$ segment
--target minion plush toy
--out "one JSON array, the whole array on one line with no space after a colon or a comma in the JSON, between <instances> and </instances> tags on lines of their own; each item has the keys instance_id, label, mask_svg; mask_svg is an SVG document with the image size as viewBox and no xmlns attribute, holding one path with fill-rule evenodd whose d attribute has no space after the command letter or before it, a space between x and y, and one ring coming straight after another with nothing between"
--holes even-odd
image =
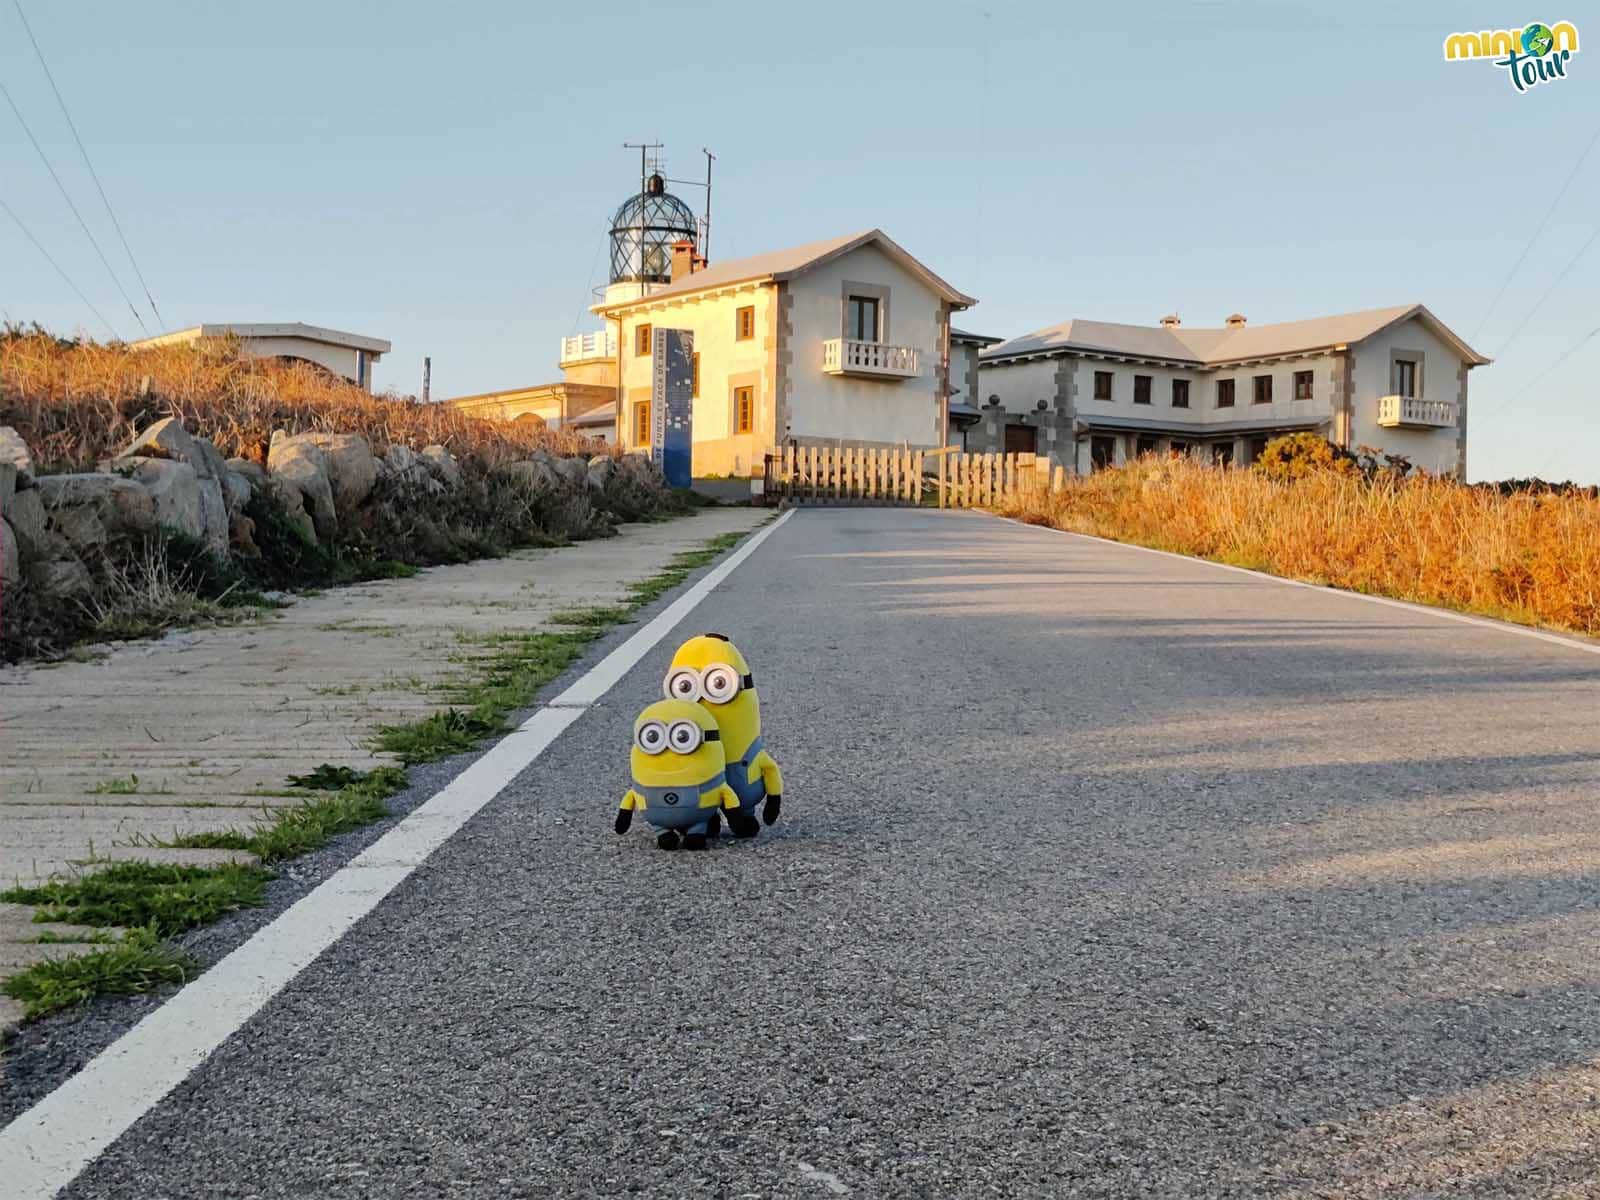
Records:
<instances>
[{"instance_id":1,"label":"minion plush toy","mask_svg":"<svg viewBox=\"0 0 1600 1200\"><path fill-rule=\"evenodd\" d=\"M645 821L660 830L656 841L660 848L703 850L713 821L720 827L720 810L727 808L730 827L745 837L760 831L755 818L742 813L737 795L727 784L724 753L716 720L704 709L692 702L668 700L649 705L635 721L631 763L633 784L621 801L614 826L618 835L628 831L634 811L643 811Z\"/></svg>"},{"instance_id":2,"label":"minion plush toy","mask_svg":"<svg viewBox=\"0 0 1600 1200\"><path fill-rule=\"evenodd\" d=\"M702 634L680 645L671 663L663 688L670 700L699 702L714 718L722 736L728 786L739 796L740 811L750 819L741 829L729 815L729 823L736 836L753 836L759 829L754 820L756 804L765 799L762 816L768 826L778 819L781 806L782 779L778 766L763 745L759 701L748 664L738 649L722 634Z\"/></svg>"}]
</instances>

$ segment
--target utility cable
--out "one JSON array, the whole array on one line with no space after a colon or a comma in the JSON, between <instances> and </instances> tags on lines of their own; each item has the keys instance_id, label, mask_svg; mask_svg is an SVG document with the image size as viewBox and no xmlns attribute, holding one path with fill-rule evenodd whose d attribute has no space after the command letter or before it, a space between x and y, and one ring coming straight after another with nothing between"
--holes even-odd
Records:
<instances>
[{"instance_id":1,"label":"utility cable","mask_svg":"<svg viewBox=\"0 0 1600 1200\"><path fill-rule=\"evenodd\" d=\"M8 89L0 82L0 94L4 97L61 193L80 226L141 328L148 334L147 327L90 230L35 136L23 117Z\"/></svg>"},{"instance_id":2,"label":"utility cable","mask_svg":"<svg viewBox=\"0 0 1600 1200\"><path fill-rule=\"evenodd\" d=\"M1574 181L1581 167L1600 138L1600 128L1597 129L1575 163L1571 171L1522 251L1505 278L1486 312L1469 340L1475 341L1505 293L1512 280L1543 232L1550 219Z\"/></svg>"},{"instance_id":3,"label":"utility cable","mask_svg":"<svg viewBox=\"0 0 1600 1200\"><path fill-rule=\"evenodd\" d=\"M1541 295L1501 346L1495 357L1502 357L1506 350L1528 324L1556 288L1600 236L1600 226L1597 226L1586 242L1579 249Z\"/></svg>"},{"instance_id":4,"label":"utility cable","mask_svg":"<svg viewBox=\"0 0 1600 1200\"><path fill-rule=\"evenodd\" d=\"M1600 327L1596 327L1563 354L1544 371L1511 397L1489 407L1480 413L1474 413L1469 408L1469 418L1474 417L1480 419L1510 406L1515 403L1532 390L1594 338L1600 335Z\"/></svg>"},{"instance_id":5,"label":"utility cable","mask_svg":"<svg viewBox=\"0 0 1600 1200\"><path fill-rule=\"evenodd\" d=\"M24 14L20 0L13 0L14 5L71 132L137 278L160 328L163 323L157 306L96 171L48 66L38 42Z\"/></svg>"},{"instance_id":6,"label":"utility cable","mask_svg":"<svg viewBox=\"0 0 1600 1200\"><path fill-rule=\"evenodd\" d=\"M89 299L16 214L1 198L0 208L15 224L81 300L111 333L114 339L121 340L119 334L107 319Z\"/></svg>"}]
</instances>

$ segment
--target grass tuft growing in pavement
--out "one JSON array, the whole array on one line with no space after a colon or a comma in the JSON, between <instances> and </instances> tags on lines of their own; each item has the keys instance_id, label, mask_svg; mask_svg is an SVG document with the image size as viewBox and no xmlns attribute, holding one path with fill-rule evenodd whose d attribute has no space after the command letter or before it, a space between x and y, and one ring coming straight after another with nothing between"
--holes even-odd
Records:
<instances>
[{"instance_id":1,"label":"grass tuft growing in pavement","mask_svg":"<svg viewBox=\"0 0 1600 1200\"><path fill-rule=\"evenodd\" d=\"M264 863L274 863L319 849L336 836L382 819L388 812L385 800L408 786L404 770L385 766L366 773L324 764L309 776L291 777L291 781L310 779L317 782L295 784L328 789L328 785L341 780L333 794L290 808L271 810L271 821L247 829L186 834L152 843L164 847L235 850L253 853Z\"/></svg>"},{"instance_id":2,"label":"grass tuft growing in pavement","mask_svg":"<svg viewBox=\"0 0 1600 1200\"><path fill-rule=\"evenodd\" d=\"M0 901L37 907L34 921L146 929L162 938L209 923L229 912L262 904L265 884L273 876L269 870L251 865L186 866L135 861L116 863L74 879L26 887L14 887L0 893Z\"/></svg>"},{"instance_id":3,"label":"grass tuft growing in pavement","mask_svg":"<svg viewBox=\"0 0 1600 1200\"><path fill-rule=\"evenodd\" d=\"M379 750L395 754L407 765L428 762L468 751L485 738L504 731L506 715L529 704L542 686L558 676L602 630L588 627L557 633L500 634L475 640L478 645L488 647L491 653L473 659L474 677L447 685L443 696L456 706L411 723L381 727L375 746Z\"/></svg>"},{"instance_id":4,"label":"grass tuft growing in pavement","mask_svg":"<svg viewBox=\"0 0 1600 1200\"><path fill-rule=\"evenodd\" d=\"M164 943L152 929L130 930L122 941L82 955L34 964L0 984L0 991L24 1005L24 1019L32 1020L79 1005L101 994L143 994L165 985L185 983L197 970L194 958Z\"/></svg>"},{"instance_id":5,"label":"grass tuft growing in pavement","mask_svg":"<svg viewBox=\"0 0 1600 1200\"><path fill-rule=\"evenodd\" d=\"M598 605L600 606L578 607L558 610L549 614L549 620L554 624L570 626L604 628L627 621L633 612L633 606L613 605Z\"/></svg>"}]
</instances>

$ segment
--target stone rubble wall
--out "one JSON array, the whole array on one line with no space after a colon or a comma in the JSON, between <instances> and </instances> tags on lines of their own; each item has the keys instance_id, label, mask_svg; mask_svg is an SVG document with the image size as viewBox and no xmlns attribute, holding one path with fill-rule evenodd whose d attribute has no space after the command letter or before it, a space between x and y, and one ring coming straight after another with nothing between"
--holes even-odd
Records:
<instances>
[{"instance_id":1,"label":"stone rubble wall","mask_svg":"<svg viewBox=\"0 0 1600 1200\"><path fill-rule=\"evenodd\" d=\"M426 506L431 500L446 500L469 485L468 472L446 446L393 446L377 457L361 434L273 434L265 466L245 459L225 459L209 441L189 433L175 416L155 422L95 472L40 475L23 439L10 427L0 426L0 587L24 582L48 602L82 601L95 587L94 565L116 541L175 532L200 542L217 555L246 560L254 556L256 529L246 510L258 492L269 489L308 546L337 544L342 530L359 530L374 504ZM564 528L527 531L579 537L607 535L617 521L634 520L671 505L670 495L657 468L643 457L561 457L542 450L495 473L546 510L560 513Z\"/></svg>"}]
</instances>

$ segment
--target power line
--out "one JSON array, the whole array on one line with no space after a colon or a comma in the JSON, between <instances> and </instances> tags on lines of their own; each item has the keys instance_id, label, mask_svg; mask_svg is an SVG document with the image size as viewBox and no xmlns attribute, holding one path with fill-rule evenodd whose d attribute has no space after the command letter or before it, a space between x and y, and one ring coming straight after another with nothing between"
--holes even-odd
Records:
<instances>
[{"instance_id":1,"label":"power line","mask_svg":"<svg viewBox=\"0 0 1600 1200\"><path fill-rule=\"evenodd\" d=\"M26 18L19 0L13 0L16 10L64 116L122 245L127 255L159 326L163 324L158 309L100 180L44 57L41 49Z\"/></svg>"},{"instance_id":2,"label":"power line","mask_svg":"<svg viewBox=\"0 0 1600 1200\"><path fill-rule=\"evenodd\" d=\"M1594 232L1572 257L1535 303L1530 309L1501 346L1496 357L1504 356L1505 351L1528 324L1535 314L1556 288L1600 236L1600 226L1597 226Z\"/></svg>"},{"instance_id":3,"label":"power line","mask_svg":"<svg viewBox=\"0 0 1600 1200\"><path fill-rule=\"evenodd\" d=\"M1475 341L1500 301L1512 280L1543 232L1554 212L1574 181L1581 167L1600 138L1600 128L1598 128L1575 163L1571 171L1518 258L1505 278L1486 312L1469 340Z\"/></svg>"},{"instance_id":4,"label":"power line","mask_svg":"<svg viewBox=\"0 0 1600 1200\"><path fill-rule=\"evenodd\" d=\"M1600 327L1596 327L1563 354L1543 372L1523 388L1508 399L1490 407L1483 412L1475 414L1480 420L1491 413L1499 411L1515 403L1532 390L1600 333ZM1469 409L1469 417L1473 415Z\"/></svg>"},{"instance_id":5,"label":"power line","mask_svg":"<svg viewBox=\"0 0 1600 1200\"><path fill-rule=\"evenodd\" d=\"M81 300L111 333L114 339L121 340L120 335L106 318L89 299L16 214L1 198L0 208L15 224Z\"/></svg>"},{"instance_id":6,"label":"power line","mask_svg":"<svg viewBox=\"0 0 1600 1200\"><path fill-rule=\"evenodd\" d=\"M3 95L56 185L89 241L141 328L148 334L148 329L116 275L62 182L4 84L0 82L0 95Z\"/></svg>"}]
</instances>

